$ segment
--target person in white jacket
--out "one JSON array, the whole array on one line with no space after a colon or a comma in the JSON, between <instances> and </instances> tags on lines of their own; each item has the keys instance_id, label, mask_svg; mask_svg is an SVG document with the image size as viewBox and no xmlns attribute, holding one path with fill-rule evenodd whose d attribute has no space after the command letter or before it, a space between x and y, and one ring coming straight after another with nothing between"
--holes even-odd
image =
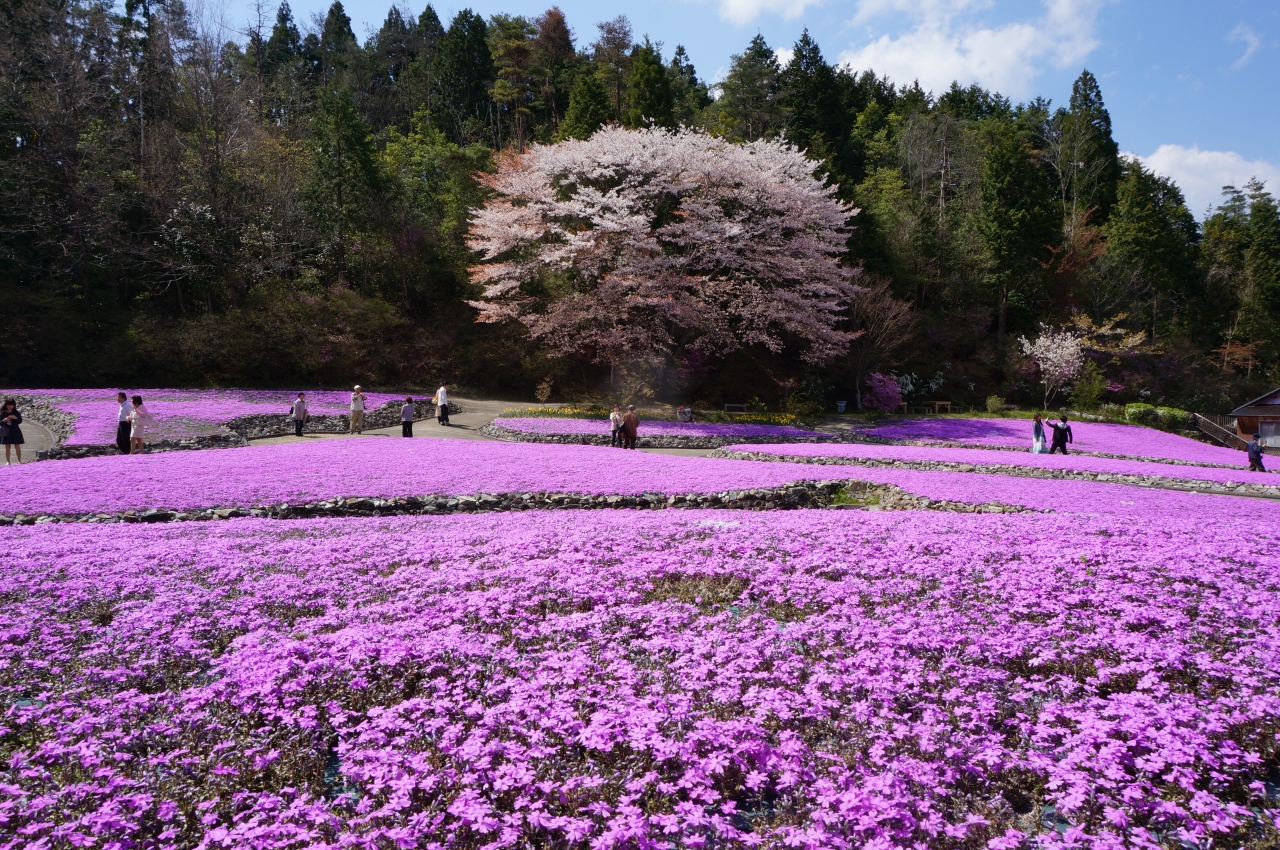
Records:
<instances>
[{"instance_id":1,"label":"person in white jacket","mask_svg":"<svg viewBox=\"0 0 1280 850\"><path fill-rule=\"evenodd\" d=\"M438 424L445 426L449 425L449 416L448 403L447 384L442 384L437 391L435 398L435 402L437 406L437 414Z\"/></svg>"},{"instance_id":2,"label":"person in white jacket","mask_svg":"<svg viewBox=\"0 0 1280 850\"><path fill-rule=\"evenodd\" d=\"M130 438L131 454L142 454L144 450L144 433L146 425L154 419L144 405L141 395L133 395L132 400L132 409L129 415L129 421L131 425Z\"/></svg>"},{"instance_id":3,"label":"person in white jacket","mask_svg":"<svg viewBox=\"0 0 1280 850\"><path fill-rule=\"evenodd\" d=\"M303 426L308 418L308 411L304 393L300 392L292 406L292 413L295 429L295 436L299 437L303 436Z\"/></svg>"},{"instance_id":4,"label":"person in white jacket","mask_svg":"<svg viewBox=\"0 0 1280 850\"><path fill-rule=\"evenodd\" d=\"M350 404L350 422L349 433L361 433L363 428L366 398L360 385L356 385L351 395Z\"/></svg>"}]
</instances>

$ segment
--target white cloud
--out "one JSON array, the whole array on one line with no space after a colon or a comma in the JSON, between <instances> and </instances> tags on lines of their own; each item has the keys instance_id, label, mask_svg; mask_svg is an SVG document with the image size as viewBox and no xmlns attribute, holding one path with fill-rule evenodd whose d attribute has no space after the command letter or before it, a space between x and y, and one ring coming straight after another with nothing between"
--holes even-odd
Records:
<instances>
[{"instance_id":1,"label":"white cloud","mask_svg":"<svg viewBox=\"0 0 1280 850\"><path fill-rule=\"evenodd\" d=\"M1245 52L1230 66L1234 70L1239 70L1248 62L1261 47L1261 39L1253 30L1242 22L1226 36L1226 40L1231 43L1240 42L1245 44Z\"/></svg>"},{"instance_id":2,"label":"white cloud","mask_svg":"<svg viewBox=\"0 0 1280 850\"><path fill-rule=\"evenodd\" d=\"M1253 176L1266 182L1273 192L1280 189L1280 167L1266 160L1248 160L1236 152L1201 150L1198 146L1186 147L1174 144L1164 144L1150 155L1137 157L1150 169L1173 180L1182 191L1191 212L1201 219L1207 209L1220 201L1222 186L1231 185L1242 188Z\"/></svg>"},{"instance_id":3,"label":"white cloud","mask_svg":"<svg viewBox=\"0 0 1280 850\"><path fill-rule=\"evenodd\" d=\"M774 52L778 64L782 67L786 67L790 62L794 54L794 48L777 48Z\"/></svg>"},{"instance_id":4,"label":"white cloud","mask_svg":"<svg viewBox=\"0 0 1280 850\"><path fill-rule=\"evenodd\" d=\"M1034 95L1034 80L1046 62L1060 68L1077 64L1096 48L1095 23L1102 0L1044 0L1038 16L991 26L973 17L991 6L984 0L860 0L852 23L865 25L887 15L908 15L913 28L896 35L882 34L863 46L854 46L840 54L838 61L856 70L871 69L901 84L918 79L923 88L939 93L957 79L963 84L976 82L1014 98Z\"/></svg>"},{"instance_id":5,"label":"white cloud","mask_svg":"<svg viewBox=\"0 0 1280 850\"><path fill-rule=\"evenodd\" d=\"M718 5L720 17L735 24L742 25L749 24L764 13L779 14L784 20L792 20L802 15L809 7L821 5L824 0L719 0Z\"/></svg>"}]
</instances>

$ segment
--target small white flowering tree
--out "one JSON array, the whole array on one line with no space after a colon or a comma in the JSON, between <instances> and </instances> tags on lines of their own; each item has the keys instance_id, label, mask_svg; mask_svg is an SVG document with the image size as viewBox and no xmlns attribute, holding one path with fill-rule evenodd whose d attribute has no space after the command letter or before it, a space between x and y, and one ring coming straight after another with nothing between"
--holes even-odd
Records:
<instances>
[{"instance_id":1,"label":"small white flowering tree","mask_svg":"<svg viewBox=\"0 0 1280 850\"><path fill-rule=\"evenodd\" d=\"M1022 336L1019 341L1023 353L1033 359L1037 365L1041 382L1044 388L1044 407L1047 411L1049 400L1061 389L1069 385L1080 372L1085 362L1085 348L1083 338L1069 330L1055 330L1042 324L1040 334L1033 342Z\"/></svg>"}]
</instances>

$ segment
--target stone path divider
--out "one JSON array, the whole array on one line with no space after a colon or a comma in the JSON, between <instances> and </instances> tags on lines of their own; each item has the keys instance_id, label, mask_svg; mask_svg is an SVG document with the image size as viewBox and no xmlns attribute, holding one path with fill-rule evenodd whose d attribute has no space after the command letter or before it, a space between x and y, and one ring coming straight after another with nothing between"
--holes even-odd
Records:
<instances>
[{"instance_id":1,"label":"stone path divider","mask_svg":"<svg viewBox=\"0 0 1280 850\"><path fill-rule=\"evenodd\" d=\"M735 436L713 437L694 437L667 435L645 435L642 424L637 440L637 448L684 449L718 449L732 445L756 443L767 444L790 443L824 443L839 442L840 438L826 435L810 437L741 437ZM606 432L599 434L543 434L513 430L491 423L480 429L483 434L502 441L564 445L580 445L611 446L611 435Z\"/></svg>"},{"instance_id":2,"label":"stone path divider","mask_svg":"<svg viewBox=\"0 0 1280 850\"><path fill-rule=\"evenodd\" d=\"M1223 483L1171 477L1056 469L1005 464L981 464L935 461L909 461L895 459L789 455L747 451L721 451L713 452L709 457L742 460L815 464L829 466L856 466L868 468L890 468L923 471L948 471L1046 479L1074 480L1129 485L1189 492L1280 499L1280 485L1271 485L1230 482Z\"/></svg>"},{"instance_id":3,"label":"stone path divider","mask_svg":"<svg viewBox=\"0 0 1280 850\"><path fill-rule=\"evenodd\" d=\"M253 414L232 419L222 425L231 433L147 441L146 453L242 447L249 445L250 440L270 437L293 435L294 429L289 413L275 414ZM39 454L38 460L73 459L120 454L114 445L57 445ZM392 401L366 413L364 430L370 431L400 425L402 401ZM349 432L350 418L348 414L310 416L305 427L305 434L345 434ZM415 402L415 421L434 418L436 406L428 401ZM58 443L69 437L74 427L74 415L62 414L72 419ZM449 403L450 415L461 412L457 404Z\"/></svg>"},{"instance_id":4,"label":"stone path divider","mask_svg":"<svg viewBox=\"0 0 1280 850\"><path fill-rule=\"evenodd\" d=\"M284 520L329 517L359 517L463 514L536 510L681 509L793 510L798 509L930 510L969 513L1010 513L1037 512L1027 508L998 504L975 504L935 500L914 495L898 487L853 479L840 481L800 481L774 488L741 489L709 494L660 494L598 495L563 492L536 492L383 498L361 497L243 507L224 507L178 511L158 509L59 515L0 515L0 526L66 523L157 523L221 520L254 517Z\"/></svg>"}]
</instances>

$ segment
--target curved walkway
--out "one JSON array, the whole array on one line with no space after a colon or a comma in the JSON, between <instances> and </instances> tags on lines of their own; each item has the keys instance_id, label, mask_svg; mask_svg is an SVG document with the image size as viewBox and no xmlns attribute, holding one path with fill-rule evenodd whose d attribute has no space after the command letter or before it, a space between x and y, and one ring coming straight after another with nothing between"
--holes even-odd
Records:
<instances>
[{"instance_id":1,"label":"curved walkway","mask_svg":"<svg viewBox=\"0 0 1280 850\"><path fill-rule=\"evenodd\" d=\"M23 464L35 462L38 452L46 451L54 445L54 436L50 430L36 420L24 419L21 426L25 442L22 447L23 456L22 460Z\"/></svg>"}]
</instances>

